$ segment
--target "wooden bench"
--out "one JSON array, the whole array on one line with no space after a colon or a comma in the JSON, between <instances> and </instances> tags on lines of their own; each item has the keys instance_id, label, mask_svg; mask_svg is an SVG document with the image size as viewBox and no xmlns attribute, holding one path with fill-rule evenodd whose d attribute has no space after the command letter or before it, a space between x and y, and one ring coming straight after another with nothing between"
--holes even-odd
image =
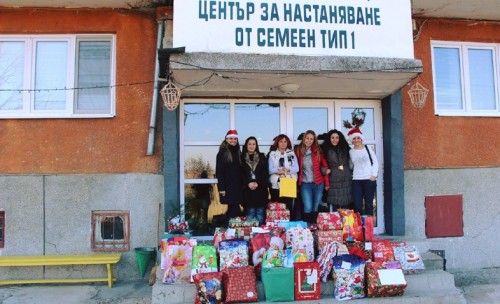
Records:
<instances>
[{"instance_id":1,"label":"wooden bench","mask_svg":"<svg viewBox=\"0 0 500 304\"><path fill-rule=\"evenodd\" d=\"M107 278L74 278L52 279L26 279L0 280L0 285L26 284L41 283L72 283L95 282L108 282L108 287L112 288L113 282L117 280L113 277L112 268L112 264L116 264L121 258L121 253L116 254L92 254L70 255L47 255L25 256L0 256L0 267L41 266L83 265L93 265L106 264L107 272Z\"/></svg>"}]
</instances>

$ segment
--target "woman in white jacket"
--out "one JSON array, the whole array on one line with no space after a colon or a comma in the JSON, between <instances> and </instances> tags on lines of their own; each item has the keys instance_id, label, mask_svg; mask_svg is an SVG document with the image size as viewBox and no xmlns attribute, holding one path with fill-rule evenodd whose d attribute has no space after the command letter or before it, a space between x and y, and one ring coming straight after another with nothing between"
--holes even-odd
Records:
<instances>
[{"instance_id":1,"label":"woman in white jacket","mask_svg":"<svg viewBox=\"0 0 500 304\"><path fill-rule=\"evenodd\" d=\"M292 145L288 136L284 134L280 134L275 139L273 144L270 148L270 151L268 157L270 180L271 188L270 187L271 201L285 203L289 211L293 214L293 198L283 197L279 197L279 178L282 176L297 178L297 175L299 168L296 155L292 149Z\"/></svg>"},{"instance_id":2,"label":"woman in white jacket","mask_svg":"<svg viewBox=\"0 0 500 304\"><path fill-rule=\"evenodd\" d=\"M378 174L378 163L377 158L372 149L363 144L364 137L360 129L357 127L349 131L348 135L353 147L349 152L351 160L353 164L353 172L352 191L354 203L354 209L362 215L373 215L374 212L373 201L376 189L376 182ZM363 198L365 202L365 208L363 208Z\"/></svg>"}]
</instances>

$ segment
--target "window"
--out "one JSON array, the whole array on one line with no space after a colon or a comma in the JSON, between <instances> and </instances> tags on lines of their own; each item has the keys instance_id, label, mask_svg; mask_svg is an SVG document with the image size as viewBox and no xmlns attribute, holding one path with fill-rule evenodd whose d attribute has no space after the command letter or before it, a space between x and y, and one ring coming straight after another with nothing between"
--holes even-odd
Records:
<instances>
[{"instance_id":1,"label":"window","mask_svg":"<svg viewBox=\"0 0 500 304\"><path fill-rule=\"evenodd\" d=\"M436 115L462 116L500 116L499 97L498 91L500 84L498 73L500 69L498 61L500 46L496 44L445 42L433 41L432 46L435 109Z\"/></svg>"},{"instance_id":2,"label":"window","mask_svg":"<svg viewBox=\"0 0 500 304\"><path fill-rule=\"evenodd\" d=\"M185 114L181 117L182 147L183 164L181 169L184 173L182 198L181 213L189 223L189 227L194 235L213 235L213 229L218 226L217 221L213 216L220 213L209 207L217 198L217 181L215 177L215 166L216 156L227 131L233 128L238 130L240 146L244 144L246 138L253 136L257 137L261 153L267 153L274 137L280 133L280 103L262 103L227 100L220 102L189 101L185 100L182 108ZM267 123L258 123L263 121Z\"/></svg>"},{"instance_id":3,"label":"window","mask_svg":"<svg viewBox=\"0 0 500 304\"><path fill-rule=\"evenodd\" d=\"M92 251L128 251L130 248L130 236L129 229L130 225L129 218L129 212L123 211L92 211Z\"/></svg>"},{"instance_id":4,"label":"window","mask_svg":"<svg viewBox=\"0 0 500 304\"><path fill-rule=\"evenodd\" d=\"M106 117L114 116L115 110L114 96L115 72L115 37L111 35L62 35L16 36L0 36L0 118L49 118Z\"/></svg>"},{"instance_id":5,"label":"window","mask_svg":"<svg viewBox=\"0 0 500 304\"><path fill-rule=\"evenodd\" d=\"M5 213L4 211L0 211L0 248L4 248L5 240Z\"/></svg>"}]
</instances>

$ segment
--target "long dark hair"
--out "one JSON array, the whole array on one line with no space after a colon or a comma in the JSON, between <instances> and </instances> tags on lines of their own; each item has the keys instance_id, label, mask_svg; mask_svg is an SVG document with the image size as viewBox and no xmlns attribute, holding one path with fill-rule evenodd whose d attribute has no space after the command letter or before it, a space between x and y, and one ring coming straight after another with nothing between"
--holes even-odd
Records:
<instances>
[{"instance_id":1,"label":"long dark hair","mask_svg":"<svg viewBox=\"0 0 500 304\"><path fill-rule=\"evenodd\" d=\"M250 140L254 140L256 143L256 148L254 153L260 154L260 152L258 142L256 137L252 136L251 136L247 138L244 145L242 149L242 155L241 155L243 159L245 158L248 153L247 145Z\"/></svg>"},{"instance_id":2,"label":"long dark hair","mask_svg":"<svg viewBox=\"0 0 500 304\"><path fill-rule=\"evenodd\" d=\"M345 137L342 132L336 129L333 129L328 132L325 137L324 140L323 144L321 145L322 151L326 154L329 149L333 149L334 150L338 153L339 152L344 155L349 155L348 152L349 154L350 147ZM339 138L339 142L337 146L333 146L331 143L331 137L334 133L338 134Z\"/></svg>"},{"instance_id":3,"label":"long dark hair","mask_svg":"<svg viewBox=\"0 0 500 304\"><path fill-rule=\"evenodd\" d=\"M233 161L232 153L231 152L230 148L233 148L227 143L226 139L224 139L221 144L219 148L219 151L224 151L224 160L228 163L232 163ZM235 147L234 145L234 149L237 149L238 157L237 156L237 161L241 163L241 152L239 142L239 140L237 140L237 143Z\"/></svg>"}]
</instances>

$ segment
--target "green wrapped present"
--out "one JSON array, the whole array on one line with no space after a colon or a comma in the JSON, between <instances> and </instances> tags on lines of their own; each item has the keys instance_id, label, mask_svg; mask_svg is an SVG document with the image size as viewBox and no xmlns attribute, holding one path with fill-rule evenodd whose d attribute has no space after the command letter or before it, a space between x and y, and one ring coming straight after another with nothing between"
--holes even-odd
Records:
<instances>
[{"instance_id":1,"label":"green wrapped present","mask_svg":"<svg viewBox=\"0 0 500 304\"><path fill-rule=\"evenodd\" d=\"M261 276L264 288L265 297L267 301L274 302L281 302L294 301L294 268L278 267L272 268L262 268Z\"/></svg>"}]
</instances>

